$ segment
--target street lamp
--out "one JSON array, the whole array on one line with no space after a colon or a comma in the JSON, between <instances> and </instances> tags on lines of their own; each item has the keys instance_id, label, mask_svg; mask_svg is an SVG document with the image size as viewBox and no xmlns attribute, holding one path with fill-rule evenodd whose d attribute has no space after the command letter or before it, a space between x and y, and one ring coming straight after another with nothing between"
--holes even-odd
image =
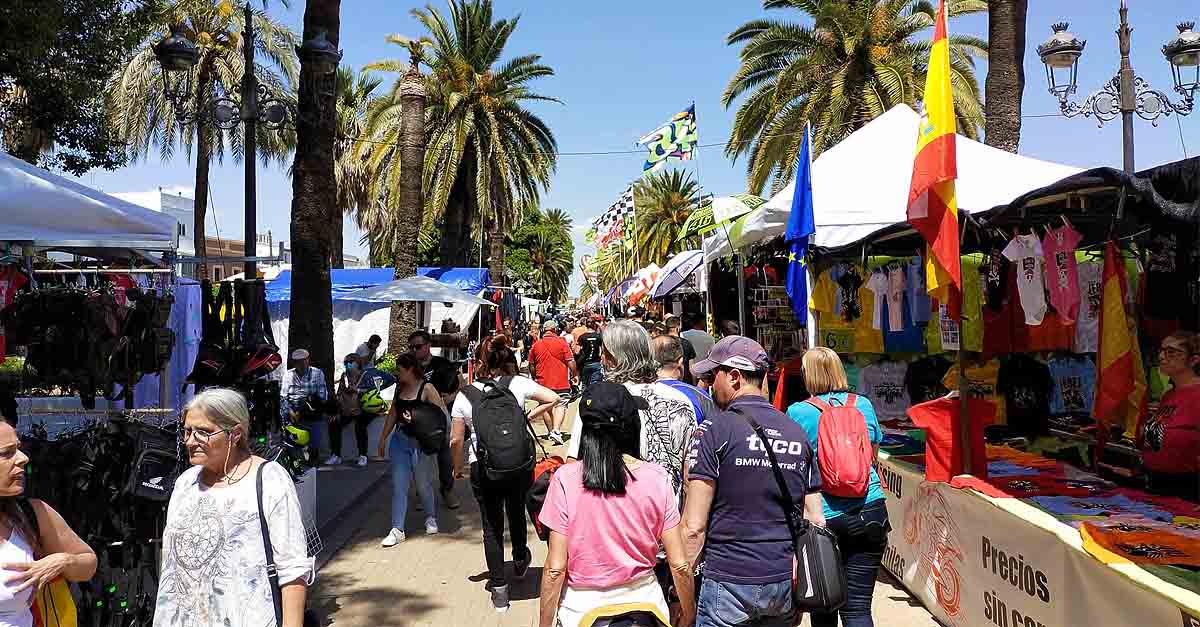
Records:
<instances>
[{"instance_id":1,"label":"street lamp","mask_svg":"<svg viewBox=\"0 0 1200 627\"><path fill-rule=\"evenodd\" d=\"M1182 102L1173 103L1165 92L1152 88L1148 82L1134 74L1129 57L1131 33L1127 20L1128 8L1123 0L1119 9L1120 25L1117 31L1121 60L1118 74L1080 104L1070 99L1077 89L1078 64L1086 43L1068 31L1068 23L1062 22L1052 25L1053 35L1037 48L1039 55L1046 68L1048 91L1060 101L1060 110L1065 117L1095 117L1099 127L1119 114L1122 118L1124 170L1130 174L1134 170L1133 114L1157 126L1159 117L1176 113L1186 115L1192 111L1195 91L1200 84L1200 35L1192 31L1193 23L1180 24L1178 37L1163 47L1163 52L1172 68L1176 92L1182 96Z\"/></svg>"},{"instance_id":2,"label":"street lamp","mask_svg":"<svg viewBox=\"0 0 1200 627\"><path fill-rule=\"evenodd\" d=\"M182 125L203 121L224 130L231 130L241 123L244 127L245 209L245 251L244 274L247 279L256 278L257 235L256 214L256 132L258 123L273 131L286 127L290 119L299 119L299 115L290 104L268 91L266 86L258 83L253 71L245 71L242 76L239 99L224 93L204 102L197 101L192 108L194 73L201 56L200 48L188 39L180 25L174 25L170 34L152 47L161 68L164 94L174 109L177 121ZM307 85L317 93L318 118L324 113L324 97L334 93L336 82L334 74L342 55L322 31L296 48L302 66L309 74ZM244 6L243 54L245 68L254 69L255 35L253 27L253 12L248 1Z\"/></svg>"}]
</instances>

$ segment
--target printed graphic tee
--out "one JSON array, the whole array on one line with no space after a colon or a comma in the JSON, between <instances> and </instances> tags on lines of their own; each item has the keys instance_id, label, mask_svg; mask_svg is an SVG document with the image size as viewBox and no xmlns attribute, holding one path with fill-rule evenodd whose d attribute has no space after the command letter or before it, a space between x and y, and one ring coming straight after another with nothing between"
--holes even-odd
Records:
<instances>
[{"instance_id":1,"label":"printed graphic tee","mask_svg":"<svg viewBox=\"0 0 1200 627\"><path fill-rule=\"evenodd\" d=\"M994 413L995 419L995 424L1006 424L1005 399L998 385L1000 362L997 358L981 364L972 365L965 370L967 382L966 391L970 397L992 403L995 407ZM944 386L951 391L958 390L958 368L956 364L947 371L942 381Z\"/></svg>"},{"instance_id":2,"label":"printed graphic tee","mask_svg":"<svg viewBox=\"0 0 1200 627\"><path fill-rule=\"evenodd\" d=\"M1077 271L1081 301L1076 320L1074 343L1073 350L1077 353L1094 353L1098 351L1099 312L1101 307L1102 287L1102 263L1094 261L1078 264Z\"/></svg>"},{"instance_id":3,"label":"printed graphic tee","mask_svg":"<svg viewBox=\"0 0 1200 627\"><path fill-rule=\"evenodd\" d=\"M998 379L998 388L1005 397L1006 407L1005 412L1007 424L1023 435L1041 434L1046 430L1051 388L1051 378L1049 368L1039 361L1027 355L1018 353L1013 355L1001 368Z\"/></svg>"},{"instance_id":4,"label":"printed graphic tee","mask_svg":"<svg viewBox=\"0 0 1200 627\"><path fill-rule=\"evenodd\" d=\"M870 400L878 419L886 421L902 418L910 404L905 384L905 380L908 369L908 363L888 360L875 363L860 369L858 394Z\"/></svg>"},{"instance_id":5,"label":"printed graphic tee","mask_svg":"<svg viewBox=\"0 0 1200 627\"><path fill-rule=\"evenodd\" d=\"M926 461L925 478L929 481L949 482L951 478L963 473L963 456L959 434L960 430L961 402L959 398L945 397L911 407L907 413L914 423L926 431ZM972 465L986 467L986 449L983 434L984 427L992 422L994 406L990 403L973 398L968 400L968 411L971 430L971 453Z\"/></svg>"},{"instance_id":6,"label":"printed graphic tee","mask_svg":"<svg viewBox=\"0 0 1200 627\"><path fill-rule=\"evenodd\" d=\"M1080 302L1075 249L1083 237L1067 224L1058 229L1048 231L1042 243L1046 264L1046 279L1048 286L1050 302L1059 313L1063 323L1072 323L1076 318Z\"/></svg>"},{"instance_id":7,"label":"printed graphic tee","mask_svg":"<svg viewBox=\"0 0 1200 627\"><path fill-rule=\"evenodd\" d=\"M1054 416L1090 416L1093 406L1096 381L1096 369L1094 363L1085 356L1052 357L1048 362L1052 384L1050 403L1050 414Z\"/></svg>"},{"instance_id":8,"label":"printed graphic tee","mask_svg":"<svg viewBox=\"0 0 1200 627\"><path fill-rule=\"evenodd\" d=\"M1003 251L1004 256L1017 265L1017 284L1020 301L1025 313L1025 324L1030 325L1040 325L1047 309L1043 269L1044 257L1042 245L1035 234L1016 236Z\"/></svg>"},{"instance_id":9,"label":"printed graphic tee","mask_svg":"<svg viewBox=\"0 0 1200 627\"><path fill-rule=\"evenodd\" d=\"M873 293L872 322L872 328L882 330L882 311L885 300L888 296L888 291L889 287L887 274L882 271L874 271L865 286Z\"/></svg>"},{"instance_id":10,"label":"printed graphic tee","mask_svg":"<svg viewBox=\"0 0 1200 627\"><path fill-rule=\"evenodd\" d=\"M1146 421L1144 428L1144 444L1142 452L1143 465L1148 469L1156 472L1172 474L1194 474L1198 471L1197 458L1200 454L1200 383L1172 389L1164 395L1157 408Z\"/></svg>"},{"instance_id":11,"label":"printed graphic tee","mask_svg":"<svg viewBox=\"0 0 1200 627\"><path fill-rule=\"evenodd\" d=\"M903 267L897 266L887 270L887 302L889 310L888 323L888 331L897 332L904 330L904 300L906 285L905 271Z\"/></svg>"},{"instance_id":12,"label":"printed graphic tee","mask_svg":"<svg viewBox=\"0 0 1200 627\"><path fill-rule=\"evenodd\" d=\"M911 310L912 320L917 323L928 322L932 319L931 299L928 293L923 258L916 256L909 259L905 265L905 274L907 289L907 293Z\"/></svg>"},{"instance_id":13,"label":"printed graphic tee","mask_svg":"<svg viewBox=\"0 0 1200 627\"><path fill-rule=\"evenodd\" d=\"M0 266L0 311L4 310L13 302L16 292L27 283L28 279L16 266ZM4 320L0 319L0 363L4 363L6 352L6 332L3 325Z\"/></svg>"}]
</instances>

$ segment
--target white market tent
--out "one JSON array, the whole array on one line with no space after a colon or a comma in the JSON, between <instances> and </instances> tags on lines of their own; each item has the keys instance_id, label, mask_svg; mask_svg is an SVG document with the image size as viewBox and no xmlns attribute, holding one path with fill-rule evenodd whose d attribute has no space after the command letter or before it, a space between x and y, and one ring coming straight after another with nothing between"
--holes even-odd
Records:
<instances>
[{"instance_id":1,"label":"white market tent","mask_svg":"<svg viewBox=\"0 0 1200 627\"><path fill-rule=\"evenodd\" d=\"M812 245L832 249L854 244L886 228L906 221L908 196L920 116L902 103L866 125L818 157L813 163L812 180L816 230ZM1029 158L991 147L959 135L956 142L958 176L956 187L959 210L971 213L985 211L1008 203L1025 193L1048 185L1081 171L1077 168ZM735 248L741 249L784 233L795 187L793 182L769 199L766 204L742 218L727 232L720 228L704 241L705 262L732 254L727 241L732 238Z\"/></svg>"},{"instance_id":2,"label":"white market tent","mask_svg":"<svg viewBox=\"0 0 1200 627\"><path fill-rule=\"evenodd\" d=\"M114 197L27 163L0 151L0 241L25 242L41 248L76 249L121 248L151 250L174 250L177 242L177 224L175 218Z\"/></svg>"}]
</instances>

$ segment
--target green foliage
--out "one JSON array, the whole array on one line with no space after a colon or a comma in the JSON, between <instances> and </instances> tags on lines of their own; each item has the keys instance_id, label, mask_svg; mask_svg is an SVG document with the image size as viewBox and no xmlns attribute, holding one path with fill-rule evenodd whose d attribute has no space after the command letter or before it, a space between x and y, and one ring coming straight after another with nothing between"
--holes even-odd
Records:
<instances>
[{"instance_id":1,"label":"green foliage","mask_svg":"<svg viewBox=\"0 0 1200 627\"><path fill-rule=\"evenodd\" d=\"M107 125L104 95L107 78L125 62L150 31L153 18L160 8L158 0L4 0L0 5L0 125L5 149L18 158L46 167L59 167L79 176L92 168L116 169L127 163L124 143Z\"/></svg>"},{"instance_id":2,"label":"green foliage","mask_svg":"<svg viewBox=\"0 0 1200 627\"><path fill-rule=\"evenodd\" d=\"M789 9L799 22L762 18L745 23L726 38L729 45L743 45L740 64L721 98L727 109L741 98L725 153L732 158L747 156L748 191L760 195L770 179L773 190L783 187L793 176L805 124L812 124L814 153L818 154L899 103L915 107L923 96L936 6L927 0L763 0L764 10ZM987 57L987 42L976 37L950 34L951 80L959 133L977 139L984 122L979 85L975 74L975 59ZM947 0L950 17L987 11L987 3L982 0Z\"/></svg>"},{"instance_id":3,"label":"green foliage","mask_svg":"<svg viewBox=\"0 0 1200 627\"><path fill-rule=\"evenodd\" d=\"M395 377L397 368L396 363L396 354L388 353L376 360L375 368L391 375Z\"/></svg>"},{"instance_id":4,"label":"green foliage","mask_svg":"<svg viewBox=\"0 0 1200 627\"><path fill-rule=\"evenodd\" d=\"M550 209L543 212L535 209L526 213L523 221L514 228L506 238L505 267L510 284L524 282L529 284L532 297L558 302L566 298L568 285L574 262L574 247L571 236L572 219L562 209Z\"/></svg>"}]
</instances>

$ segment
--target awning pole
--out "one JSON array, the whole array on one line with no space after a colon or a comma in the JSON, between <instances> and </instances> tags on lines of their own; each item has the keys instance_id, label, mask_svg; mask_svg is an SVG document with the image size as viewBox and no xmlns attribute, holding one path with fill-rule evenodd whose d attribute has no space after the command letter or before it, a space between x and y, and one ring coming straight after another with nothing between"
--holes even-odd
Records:
<instances>
[{"instance_id":1,"label":"awning pole","mask_svg":"<svg viewBox=\"0 0 1200 627\"><path fill-rule=\"evenodd\" d=\"M740 251L737 255L737 272L739 329L741 334L745 335L747 332L745 314L745 285L744 260Z\"/></svg>"}]
</instances>

